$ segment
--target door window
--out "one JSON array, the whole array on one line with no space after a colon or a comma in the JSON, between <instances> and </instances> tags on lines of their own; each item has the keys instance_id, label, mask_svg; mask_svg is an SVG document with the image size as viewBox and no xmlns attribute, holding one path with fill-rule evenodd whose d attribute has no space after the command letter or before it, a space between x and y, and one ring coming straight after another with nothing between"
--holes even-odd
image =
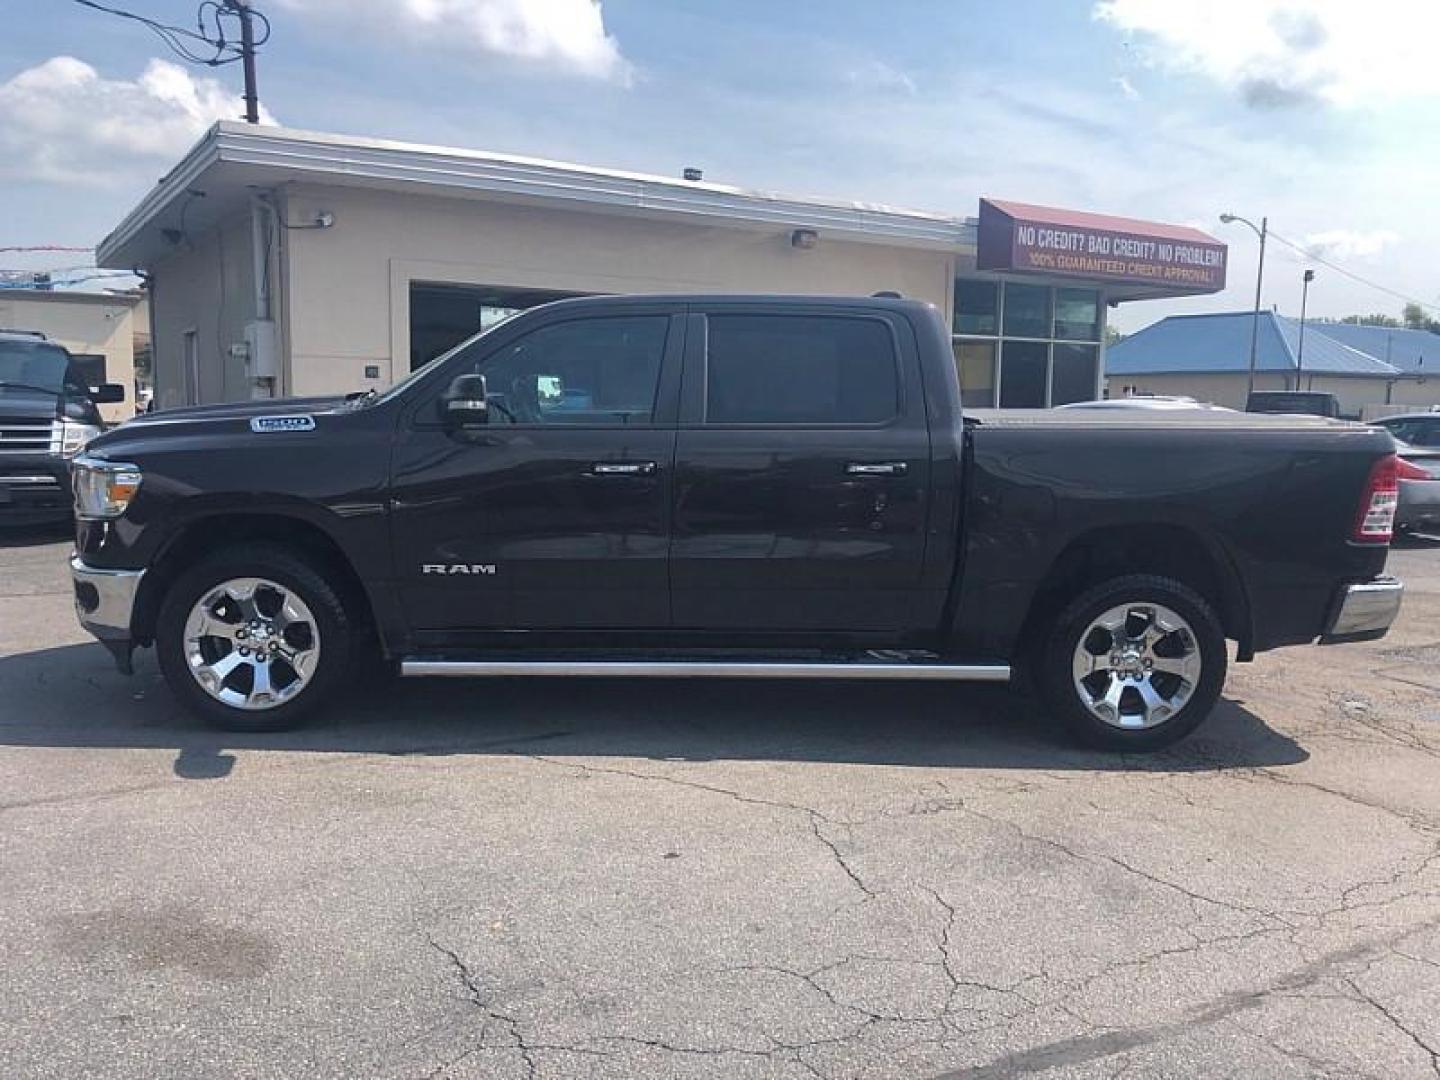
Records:
<instances>
[{"instance_id":1,"label":"door window","mask_svg":"<svg viewBox=\"0 0 1440 1080\"><path fill-rule=\"evenodd\" d=\"M832 316L713 315L708 318L706 422L718 424L772 424L879 425L895 418L899 408L899 382L894 339L886 322L871 318Z\"/></svg>"},{"instance_id":2,"label":"door window","mask_svg":"<svg viewBox=\"0 0 1440 1080\"><path fill-rule=\"evenodd\" d=\"M493 422L532 425L562 424L592 426L644 425L652 423L669 321L664 315L580 319L541 327L481 361L475 369L486 377Z\"/></svg>"}]
</instances>

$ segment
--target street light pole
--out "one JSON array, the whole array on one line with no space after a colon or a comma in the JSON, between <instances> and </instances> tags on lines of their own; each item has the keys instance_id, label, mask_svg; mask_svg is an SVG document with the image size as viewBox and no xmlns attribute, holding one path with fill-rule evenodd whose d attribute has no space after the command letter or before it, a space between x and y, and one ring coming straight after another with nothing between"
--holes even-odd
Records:
<instances>
[{"instance_id":1,"label":"street light pole","mask_svg":"<svg viewBox=\"0 0 1440 1080\"><path fill-rule=\"evenodd\" d=\"M1301 374L1303 370L1303 363L1305 332L1306 312L1309 284L1315 279L1315 270L1307 268L1304 272L1302 278L1302 309L1301 307L1295 390L1303 390L1301 383Z\"/></svg>"},{"instance_id":2,"label":"street light pole","mask_svg":"<svg viewBox=\"0 0 1440 1080\"><path fill-rule=\"evenodd\" d=\"M1250 220L1231 213L1224 213L1219 216L1222 223L1240 222L1248 226L1258 235L1260 243L1254 306L1252 320L1252 329L1248 373L1247 396L1254 393L1258 348L1258 330L1261 308L1265 248L1268 231L1268 217L1262 217L1261 225L1257 228Z\"/></svg>"}]
</instances>

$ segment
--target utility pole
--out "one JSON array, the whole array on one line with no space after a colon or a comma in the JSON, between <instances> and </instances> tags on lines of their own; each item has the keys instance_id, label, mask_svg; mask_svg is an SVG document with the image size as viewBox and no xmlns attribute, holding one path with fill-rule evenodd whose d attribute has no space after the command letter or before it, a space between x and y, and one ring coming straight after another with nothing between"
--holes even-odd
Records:
<instances>
[{"instance_id":1,"label":"utility pole","mask_svg":"<svg viewBox=\"0 0 1440 1080\"><path fill-rule=\"evenodd\" d=\"M1258 331L1261 312L1261 297L1263 282L1264 258L1268 228L1268 217L1262 217L1261 225L1257 228L1252 221L1231 213L1224 213L1219 216L1222 223L1240 222L1251 228L1259 238L1259 258L1257 270L1255 298L1252 320L1250 351L1248 369L1247 397L1254 392L1258 352Z\"/></svg>"},{"instance_id":2,"label":"utility pole","mask_svg":"<svg viewBox=\"0 0 1440 1080\"><path fill-rule=\"evenodd\" d=\"M241 54L245 87L244 94L245 109L244 120L251 124L259 124L259 107L257 86L253 24L253 14L250 8L250 0L225 0L225 8L237 14L241 25Z\"/></svg>"},{"instance_id":3,"label":"utility pole","mask_svg":"<svg viewBox=\"0 0 1440 1080\"><path fill-rule=\"evenodd\" d=\"M1296 375L1296 391L1302 390L1301 377L1303 365L1306 313L1308 298L1308 287L1315 277L1314 269L1307 268L1304 272L1302 278L1302 305L1300 317L1299 336Z\"/></svg>"}]
</instances>

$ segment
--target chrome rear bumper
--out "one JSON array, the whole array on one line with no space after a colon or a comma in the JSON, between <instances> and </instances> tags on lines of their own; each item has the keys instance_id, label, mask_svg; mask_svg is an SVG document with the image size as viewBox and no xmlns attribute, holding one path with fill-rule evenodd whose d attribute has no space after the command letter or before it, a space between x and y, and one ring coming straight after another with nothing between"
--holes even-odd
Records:
<instances>
[{"instance_id":1,"label":"chrome rear bumper","mask_svg":"<svg viewBox=\"0 0 1440 1080\"><path fill-rule=\"evenodd\" d=\"M1329 644L1372 639L1383 637L1398 616L1403 596L1403 584L1394 578L1378 578L1371 581L1344 586L1326 630L1320 640L1321 644Z\"/></svg>"}]
</instances>

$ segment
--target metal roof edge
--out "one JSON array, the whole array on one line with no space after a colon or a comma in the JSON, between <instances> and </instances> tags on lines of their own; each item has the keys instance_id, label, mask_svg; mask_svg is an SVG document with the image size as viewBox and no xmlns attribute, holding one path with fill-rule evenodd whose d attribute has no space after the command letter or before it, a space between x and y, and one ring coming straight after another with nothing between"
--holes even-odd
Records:
<instances>
[{"instance_id":1,"label":"metal roof edge","mask_svg":"<svg viewBox=\"0 0 1440 1080\"><path fill-rule=\"evenodd\" d=\"M485 192L517 199L563 200L580 206L607 207L648 214L693 216L725 221L815 228L874 242L896 242L948 250L974 243L974 227L963 219L876 204L808 199L708 183L693 183L661 177L493 153L346 137L221 121L208 135L220 162L289 170L317 177L409 182L434 188ZM149 199L122 223L122 229L148 207Z\"/></svg>"},{"instance_id":2,"label":"metal roof edge","mask_svg":"<svg viewBox=\"0 0 1440 1080\"><path fill-rule=\"evenodd\" d=\"M219 160L218 139L224 123L220 122L211 126L171 171L161 177L145 196L95 248L96 264L103 268L132 269L116 260L117 253L160 213L169 202L192 184L199 175Z\"/></svg>"}]
</instances>

